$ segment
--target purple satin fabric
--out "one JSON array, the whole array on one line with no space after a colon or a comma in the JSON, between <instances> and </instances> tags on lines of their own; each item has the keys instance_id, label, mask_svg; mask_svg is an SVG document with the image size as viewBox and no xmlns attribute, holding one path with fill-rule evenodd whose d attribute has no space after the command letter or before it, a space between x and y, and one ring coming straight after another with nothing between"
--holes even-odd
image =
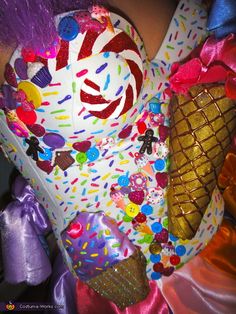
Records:
<instances>
[{"instance_id":1,"label":"purple satin fabric","mask_svg":"<svg viewBox=\"0 0 236 314\"><path fill-rule=\"evenodd\" d=\"M49 299L48 301L52 304L60 306L54 309L53 314L77 314L76 303L76 280L65 265L61 253L59 253L53 265L53 270L52 275L50 279L50 286ZM52 313L51 311L47 311L48 314ZM63 308L59 307L63 305Z\"/></svg>"},{"instance_id":2,"label":"purple satin fabric","mask_svg":"<svg viewBox=\"0 0 236 314\"><path fill-rule=\"evenodd\" d=\"M90 288L85 284L78 280L77 285L76 291L77 295L76 299L77 301L77 313L82 314L169 314L169 308L156 283L156 281L149 281L150 288L150 292L146 299L140 302L129 307L122 311L113 303L95 292L94 290Z\"/></svg>"},{"instance_id":3,"label":"purple satin fabric","mask_svg":"<svg viewBox=\"0 0 236 314\"><path fill-rule=\"evenodd\" d=\"M25 282L30 285L37 285L41 283L49 277L51 273L51 265L45 249L45 239L43 242L43 235L51 229L51 226L48 218L42 206L36 200L33 190L29 185L26 180L18 176L13 185L12 192L14 200L0 213L0 223L2 250L5 280L10 283L15 284L22 282Z\"/></svg>"},{"instance_id":4,"label":"purple satin fabric","mask_svg":"<svg viewBox=\"0 0 236 314\"><path fill-rule=\"evenodd\" d=\"M211 314L228 313L235 313L236 305L236 279L230 276L226 273L211 265L199 256L197 256L193 259L182 268L175 272L171 277L167 277L163 279L163 285L161 290L171 309L176 314L181 314L186 313L190 314L203 313Z\"/></svg>"}]
</instances>

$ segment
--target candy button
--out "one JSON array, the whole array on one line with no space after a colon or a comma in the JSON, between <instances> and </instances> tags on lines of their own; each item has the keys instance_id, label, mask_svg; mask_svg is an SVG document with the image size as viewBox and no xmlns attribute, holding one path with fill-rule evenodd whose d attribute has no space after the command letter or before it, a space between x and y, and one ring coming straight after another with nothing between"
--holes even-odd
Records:
<instances>
[{"instance_id":1,"label":"candy button","mask_svg":"<svg viewBox=\"0 0 236 314\"><path fill-rule=\"evenodd\" d=\"M121 186L128 186L129 184L129 179L127 175L122 175L124 176L120 176L118 179L118 184Z\"/></svg>"},{"instance_id":2,"label":"candy button","mask_svg":"<svg viewBox=\"0 0 236 314\"><path fill-rule=\"evenodd\" d=\"M59 35L62 39L66 41L70 41L74 39L78 35L79 31L79 26L75 19L69 16L62 18L60 22L59 21L58 29Z\"/></svg>"},{"instance_id":3,"label":"candy button","mask_svg":"<svg viewBox=\"0 0 236 314\"><path fill-rule=\"evenodd\" d=\"M156 255L156 254L160 254L162 250L162 246L158 243L156 242L154 242L150 244L149 249L150 253Z\"/></svg>"},{"instance_id":4,"label":"candy button","mask_svg":"<svg viewBox=\"0 0 236 314\"><path fill-rule=\"evenodd\" d=\"M174 242L175 242L179 239L176 237L172 234L169 235L171 241Z\"/></svg>"},{"instance_id":5,"label":"candy button","mask_svg":"<svg viewBox=\"0 0 236 314\"><path fill-rule=\"evenodd\" d=\"M165 169L165 161L162 159L158 159L156 160L154 165L156 170L159 171L161 171Z\"/></svg>"},{"instance_id":6,"label":"candy button","mask_svg":"<svg viewBox=\"0 0 236 314\"><path fill-rule=\"evenodd\" d=\"M77 154L76 157L76 161L80 164L82 164L86 162L87 161L87 157L85 153L83 152L81 152Z\"/></svg>"},{"instance_id":7,"label":"candy button","mask_svg":"<svg viewBox=\"0 0 236 314\"><path fill-rule=\"evenodd\" d=\"M28 102L32 102L34 106L36 109L40 107L42 102L42 98L40 93L38 89L37 89L35 85L30 82L26 81L23 81L18 84L18 91L21 90L23 90L26 95L27 100Z\"/></svg>"},{"instance_id":8,"label":"candy button","mask_svg":"<svg viewBox=\"0 0 236 314\"><path fill-rule=\"evenodd\" d=\"M42 160L51 160L52 158L52 152L51 150L47 148L43 148L44 152L45 153L39 153L39 158Z\"/></svg>"},{"instance_id":9,"label":"candy button","mask_svg":"<svg viewBox=\"0 0 236 314\"><path fill-rule=\"evenodd\" d=\"M124 215L123 217L123 221L126 222L131 222L132 221L132 217L128 216L129 215Z\"/></svg>"},{"instance_id":10,"label":"candy button","mask_svg":"<svg viewBox=\"0 0 236 314\"><path fill-rule=\"evenodd\" d=\"M152 206L145 204L147 205L143 205L141 208L141 212L146 215L151 215L153 213L153 209Z\"/></svg>"},{"instance_id":11,"label":"candy button","mask_svg":"<svg viewBox=\"0 0 236 314\"><path fill-rule=\"evenodd\" d=\"M179 264L180 262L180 257L176 255L172 255L170 258L170 263L175 266Z\"/></svg>"},{"instance_id":12,"label":"candy button","mask_svg":"<svg viewBox=\"0 0 236 314\"><path fill-rule=\"evenodd\" d=\"M137 213L139 214L135 217L135 219L138 223L142 223L146 222L147 219L145 214L141 213Z\"/></svg>"},{"instance_id":13,"label":"candy button","mask_svg":"<svg viewBox=\"0 0 236 314\"><path fill-rule=\"evenodd\" d=\"M162 263L158 262L159 263L155 263L153 266L153 270L156 272L160 272L161 273L164 269L164 267Z\"/></svg>"},{"instance_id":14,"label":"candy button","mask_svg":"<svg viewBox=\"0 0 236 314\"><path fill-rule=\"evenodd\" d=\"M126 207L126 209L125 210L127 215L131 217L133 217L137 216L137 215L139 212L139 206L133 203L129 203Z\"/></svg>"},{"instance_id":15,"label":"candy button","mask_svg":"<svg viewBox=\"0 0 236 314\"><path fill-rule=\"evenodd\" d=\"M32 125L36 122L37 118L37 116L34 110L28 111L24 111L22 106L20 106L16 108L16 112L19 119L27 125Z\"/></svg>"},{"instance_id":16,"label":"candy button","mask_svg":"<svg viewBox=\"0 0 236 314\"><path fill-rule=\"evenodd\" d=\"M161 232L162 228L162 224L157 222L156 222L152 224L151 227L151 228L154 233L158 233Z\"/></svg>"},{"instance_id":17,"label":"candy button","mask_svg":"<svg viewBox=\"0 0 236 314\"><path fill-rule=\"evenodd\" d=\"M151 262L155 264L156 263L160 262L161 258L161 255L159 254L151 254L150 257Z\"/></svg>"},{"instance_id":18,"label":"candy button","mask_svg":"<svg viewBox=\"0 0 236 314\"><path fill-rule=\"evenodd\" d=\"M168 228L168 218L164 218L162 224L165 228Z\"/></svg>"},{"instance_id":19,"label":"candy button","mask_svg":"<svg viewBox=\"0 0 236 314\"><path fill-rule=\"evenodd\" d=\"M153 280L157 280L161 278L162 277L161 273L157 272L153 272L151 275L151 277Z\"/></svg>"},{"instance_id":20,"label":"candy button","mask_svg":"<svg viewBox=\"0 0 236 314\"><path fill-rule=\"evenodd\" d=\"M89 149L86 153L87 157L91 162L96 160L99 156L99 152L97 148L93 147Z\"/></svg>"},{"instance_id":21,"label":"candy button","mask_svg":"<svg viewBox=\"0 0 236 314\"><path fill-rule=\"evenodd\" d=\"M177 246L176 249L176 254L179 256L183 256L186 252L186 248L184 246L180 245L181 246Z\"/></svg>"},{"instance_id":22,"label":"candy button","mask_svg":"<svg viewBox=\"0 0 236 314\"><path fill-rule=\"evenodd\" d=\"M158 99L155 98L151 100L149 104L150 111L155 114L157 114L161 112L161 104L160 104Z\"/></svg>"}]
</instances>

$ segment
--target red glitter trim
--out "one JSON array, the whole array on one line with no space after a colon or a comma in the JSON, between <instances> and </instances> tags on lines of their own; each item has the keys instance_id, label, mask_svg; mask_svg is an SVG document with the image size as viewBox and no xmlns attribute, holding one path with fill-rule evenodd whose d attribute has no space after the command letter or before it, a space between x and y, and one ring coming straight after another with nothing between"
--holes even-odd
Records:
<instances>
[{"instance_id":1,"label":"red glitter trim","mask_svg":"<svg viewBox=\"0 0 236 314\"><path fill-rule=\"evenodd\" d=\"M92 81L88 79L85 79L84 83L88 86L99 92L100 92L100 88L97 84Z\"/></svg>"},{"instance_id":2,"label":"red glitter trim","mask_svg":"<svg viewBox=\"0 0 236 314\"><path fill-rule=\"evenodd\" d=\"M60 49L57 56L56 61L57 59L56 67L56 71L57 71L63 68L68 65L69 51L69 42L62 40L61 39Z\"/></svg>"},{"instance_id":3,"label":"red glitter trim","mask_svg":"<svg viewBox=\"0 0 236 314\"><path fill-rule=\"evenodd\" d=\"M89 30L88 30L83 41L77 60L79 60L87 57L91 55L92 53L92 49L94 45L94 43L98 37L99 35L99 33Z\"/></svg>"},{"instance_id":4,"label":"red glitter trim","mask_svg":"<svg viewBox=\"0 0 236 314\"><path fill-rule=\"evenodd\" d=\"M89 104L93 104L97 105L98 104L102 104L106 103L109 104L109 101L107 101L100 95L95 96L87 93L85 91L81 90L80 97L81 97L81 101Z\"/></svg>"},{"instance_id":5,"label":"red glitter trim","mask_svg":"<svg viewBox=\"0 0 236 314\"><path fill-rule=\"evenodd\" d=\"M131 50L135 52L140 56L140 53L137 46L134 42L125 32L121 32L111 39L111 41L106 44L103 48L101 52L111 52L120 53L125 50Z\"/></svg>"},{"instance_id":6,"label":"red glitter trim","mask_svg":"<svg viewBox=\"0 0 236 314\"><path fill-rule=\"evenodd\" d=\"M89 111L90 113L96 117L100 118L101 119L105 119L109 118L110 115L115 111L116 107L120 104L121 98L120 98L115 101L110 103L107 107L108 108L106 108L99 112L95 111Z\"/></svg>"}]
</instances>

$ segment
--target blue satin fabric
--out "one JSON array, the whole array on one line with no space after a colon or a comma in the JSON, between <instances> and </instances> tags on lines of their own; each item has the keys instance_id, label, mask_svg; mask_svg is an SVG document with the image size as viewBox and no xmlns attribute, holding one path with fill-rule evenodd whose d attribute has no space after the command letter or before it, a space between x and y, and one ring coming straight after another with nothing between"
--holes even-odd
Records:
<instances>
[{"instance_id":1,"label":"blue satin fabric","mask_svg":"<svg viewBox=\"0 0 236 314\"><path fill-rule=\"evenodd\" d=\"M213 3L209 16L207 24L207 28L209 31L213 31L216 37L218 38L222 38L226 36L231 33L236 33L236 1L234 0L215 0Z\"/></svg>"},{"instance_id":2,"label":"blue satin fabric","mask_svg":"<svg viewBox=\"0 0 236 314\"><path fill-rule=\"evenodd\" d=\"M14 200L6 207L4 211L0 212L0 225L2 249L4 272L4 276L6 281L13 284L17 284L21 282L25 282L30 285L37 285L41 283L49 277L51 273L51 265L46 248L47 248L44 236L51 228L49 220L45 212L44 208L40 205L35 197L33 190L27 182L26 180L18 176L13 185L12 192Z\"/></svg>"}]
</instances>

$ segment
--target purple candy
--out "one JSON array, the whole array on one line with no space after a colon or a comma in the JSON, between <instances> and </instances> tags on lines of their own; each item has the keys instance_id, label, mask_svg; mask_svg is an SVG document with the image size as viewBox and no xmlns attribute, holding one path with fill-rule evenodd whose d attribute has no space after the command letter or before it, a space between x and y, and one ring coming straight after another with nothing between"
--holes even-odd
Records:
<instances>
[{"instance_id":1,"label":"purple candy","mask_svg":"<svg viewBox=\"0 0 236 314\"><path fill-rule=\"evenodd\" d=\"M54 133L48 133L43 137L43 141L45 144L53 149L62 148L65 144L65 140L60 134Z\"/></svg>"},{"instance_id":2,"label":"purple candy","mask_svg":"<svg viewBox=\"0 0 236 314\"><path fill-rule=\"evenodd\" d=\"M19 78L23 80L27 80L28 79L27 70L27 65L25 61L21 58L17 58L15 61L14 65L15 71L19 77Z\"/></svg>"},{"instance_id":3,"label":"purple candy","mask_svg":"<svg viewBox=\"0 0 236 314\"><path fill-rule=\"evenodd\" d=\"M2 93L4 97L3 102L4 107L5 107L11 110L16 109L17 102L16 101L13 97L13 93L14 91L10 85L5 85L5 83L2 87Z\"/></svg>"}]
</instances>

